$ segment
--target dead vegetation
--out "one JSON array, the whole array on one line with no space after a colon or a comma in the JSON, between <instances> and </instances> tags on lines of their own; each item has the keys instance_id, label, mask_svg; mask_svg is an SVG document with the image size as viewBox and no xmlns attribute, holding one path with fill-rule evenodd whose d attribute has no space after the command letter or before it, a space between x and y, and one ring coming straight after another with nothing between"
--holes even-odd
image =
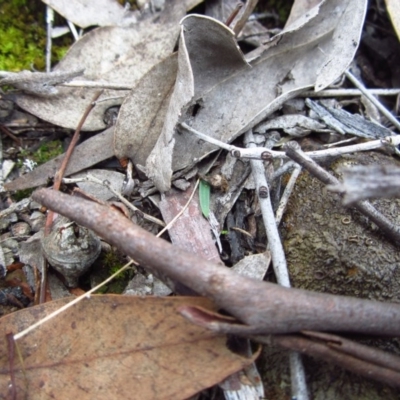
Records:
<instances>
[{"instance_id":1,"label":"dead vegetation","mask_svg":"<svg viewBox=\"0 0 400 400\"><path fill-rule=\"evenodd\" d=\"M0 397L14 399L66 398L215 399L396 399L400 380L400 283L399 175L398 77L400 9L395 1L295 1L282 30L275 7L250 0L238 6L235 1L141 1L132 10L112 0L97 2L51 0L45 2L65 18L76 41L55 68L50 68L51 38L61 27L52 27L51 10L48 6L47 72L1 71L0 125L2 134L2 192L0 265L3 280L1 288ZM49 160L30 156L42 143L57 139L68 145L66 152Z\"/></svg>"}]
</instances>

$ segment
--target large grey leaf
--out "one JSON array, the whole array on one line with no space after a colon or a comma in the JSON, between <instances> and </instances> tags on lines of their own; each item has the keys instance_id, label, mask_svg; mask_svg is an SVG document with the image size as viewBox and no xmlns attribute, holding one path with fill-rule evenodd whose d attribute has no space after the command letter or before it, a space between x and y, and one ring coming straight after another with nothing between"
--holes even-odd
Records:
<instances>
[{"instance_id":1,"label":"large grey leaf","mask_svg":"<svg viewBox=\"0 0 400 400\"><path fill-rule=\"evenodd\" d=\"M116 84L121 83L127 83L134 86L147 71L171 53L175 45L179 32L179 21L185 14L185 3L175 0L169 0L164 12L154 18L144 20L139 23L129 27L104 27L96 29L90 32L72 46L65 57L54 70L61 71L67 71L76 70L77 66L85 70L84 79L93 81ZM57 95L45 98L39 98L34 95L22 95L17 98L18 105L35 115L54 124L73 129L76 127L84 111L97 89L89 88L76 88L60 87ZM125 90L105 90L100 99L109 99L99 102L95 109L91 112L84 125L84 130L98 130L106 128L103 117L105 111L112 106L120 105L129 91Z\"/></svg>"},{"instance_id":2,"label":"large grey leaf","mask_svg":"<svg viewBox=\"0 0 400 400\"><path fill-rule=\"evenodd\" d=\"M263 51L258 50L245 59L252 59L251 67L247 65L240 51L234 43L234 36L231 30L213 19L197 15L189 15L183 20L179 52L179 65L177 82L182 86L182 81L186 93L193 92L192 98L185 105L178 93L172 96L163 131L146 164L148 174L161 192L170 189L171 172L193 164L213 150L213 146L202 142L188 132L175 133L178 122L184 121L194 128L222 141L229 142L263 119L281 106L283 102L304 90L314 86L320 90L332 83L349 65L357 48L365 14L366 0L351 2L339 0L324 2L307 12L305 16L297 19L280 34L275 37Z\"/></svg>"},{"instance_id":3,"label":"large grey leaf","mask_svg":"<svg viewBox=\"0 0 400 400\"><path fill-rule=\"evenodd\" d=\"M103 26L117 25L121 23L123 19L128 14L122 5L116 0L96 0L95 2L90 0L41 0L51 7L64 17L80 27L83 28L96 25Z\"/></svg>"},{"instance_id":4,"label":"large grey leaf","mask_svg":"<svg viewBox=\"0 0 400 400\"><path fill-rule=\"evenodd\" d=\"M120 159L126 157L132 160L134 164L144 165L148 156L156 143L163 127L165 116L167 112L168 105L174 86L176 78L178 65L176 52L159 63L143 76L135 87L126 98L121 107L115 129L114 149L116 157Z\"/></svg>"}]
</instances>

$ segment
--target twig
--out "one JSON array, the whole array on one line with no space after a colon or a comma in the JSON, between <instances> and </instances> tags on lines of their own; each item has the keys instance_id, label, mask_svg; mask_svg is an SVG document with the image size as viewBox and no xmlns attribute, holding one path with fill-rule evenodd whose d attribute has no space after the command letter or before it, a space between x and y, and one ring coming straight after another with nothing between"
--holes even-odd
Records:
<instances>
[{"instance_id":1,"label":"twig","mask_svg":"<svg viewBox=\"0 0 400 400\"><path fill-rule=\"evenodd\" d=\"M376 165L372 166L354 166L350 168L341 168L339 172L343 173L343 183L337 186L328 186L329 190L338 192L344 194L343 203L346 207L358 201L373 198L381 198L400 197L400 168L394 166Z\"/></svg>"},{"instance_id":2,"label":"twig","mask_svg":"<svg viewBox=\"0 0 400 400\"><path fill-rule=\"evenodd\" d=\"M236 17L240 10L243 6L243 4L239 2L238 2L232 12L229 16L225 22L225 25L229 27L230 25Z\"/></svg>"},{"instance_id":3,"label":"twig","mask_svg":"<svg viewBox=\"0 0 400 400\"><path fill-rule=\"evenodd\" d=\"M292 288L286 288L272 283L259 281L241 276L226 268L180 249L161 239L157 239L150 233L132 223L116 211L98 204L48 189L38 189L32 196L34 200L90 229L150 270L165 274L170 278L187 286L199 294L210 297L222 308L229 312L246 325L232 324L212 325L217 330L243 334L288 333L303 330L312 330L362 332L366 334L391 335L400 335L400 304L380 302L313 292ZM186 313L187 318L191 318L190 314Z\"/></svg>"},{"instance_id":4,"label":"twig","mask_svg":"<svg viewBox=\"0 0 400 400\"><path fill-rule=\"evenodd\" d=\"M7 128L3 125L0 125L0 130L5 134L11 138L17 145L21 147L22 145L22 140L16 136Z\"/></svg>"},{"instance_id":5,"label":"twig","mask_svg":"<svg viewBox=\"0 0 400 400\"><path fill-rule=\"evenodd\" d=\"M74 24L69 20L67 20L67 23L73 36L75 41L78 41L80 36L79 35Z\"/></svg>"},{"instance_id":6,"label":"twig","mask_svg":"<svg viewBox=\"0 0 400 400\"><path fill-rule=\"evenodd\" d=\"M268 183L265 176L265 170L263 162L259 160L250 160L253 175L256 185L256 189L262 213L263 220L268 240L269 246L271 251L272 261L276 277L279 284L286 287L290 287L290 284L285 255L275 220L275 217L270 198ZM251 130L245 133L245 142L248 148L256 148L252 131Z\"/></svg>"},{"instance_id":7,"label":"twig","mask_svg":"<svg viewBox=\"0 0 400 400\"><path fill-rule=\"evenodd\" d=\"M264 224L268 240L268 246L271 252L273 266L278 283L285 287L290 287L290 283L285 254L279 234L269 193L269 188L265 174L265 170L263 162L259 160L250 160L253 175L256 185L256 189L262 214ZM299 353L290 353L289 357L292 386L292 397L300 400L304 400L308 399L307 389L303 364ZM255 148L254 137L251 129L244 134L244 141L248 148Z\"/></svg>"},{"instance_id":8,"label":"twig","mask_svg":"<svg viewBox=\"0 0 400 400\"><path fill-rule=\"evenodd\" d=\"M54 11L50 6L46 6L46 18L47 30L46 51L46 72L50 72L51 70L51 61L52 39L52 31L54 19Z\"/></svg>"},{"instance_id":9,"label":"twig","mask_svg":"<svg viewBox=\"0 0 400 400\"><path fill-rule=\"evenodd\" d=\"M280 223L284 213L285 212L288 201L293 190L297 179L300 174L302 169L300 166L296 166L292 172L291 176L287 184L280 200L280 201L279 205L275 214L275 220L278 227Z\"/></svg>"},{"instance_id":10,"label":"twig","mask_svg":"<svg viewBox=\"0 0 400 400\"><path fill-rule=\"evenodd\" d=\"M73 136L69 146L59 169L55 175L53 186L53 190L58 191L61 185L62 179L73 151L79 139L80 131L86 119L90 112L95 106L95 102L99 97L103 91L98 91L94 96L91 102L85 111L81 119ZM39 300L39 304L44 303L45 299L45 295L47 283L47 264L46 262L42 272L41 281L40 293ZM44 230L44 234L45 236L49 234L51 230L51 226L53 222L54 216L54 212L50 210L47 215Z\"/></svg>"},{"instance_id":11,"label":"twig","mask_svg":"<svg viewBox=\"0 0 400 400\"><path fill-rule=\"evenodd\" d=\"M93 97L92 101L86 109L77 127L71 140L70 144L64 157L60 167L55 176L53 186L53 190L59 190L61 185L62 179L69 162L70 158L77 143L78 142L81 129L87 117L91 111L95 106L95 101L99 98L103 91L98 91ZM51 225L53 221L53 213L50 211L47 216L45 227L45 235L48 235L50 231Z\"/></svg>"},{"instance_id":12,"label":"twig","mask_svg":"<svg viewBox=\"0 0 400 400\"><path fill-rule=\"evenodd\" d=\"M395 127L399 130L400 130L400 123L391 113L391 112L386 109L374 96L369 93L369 90L365 88L363 84L348 70L345 73L346 76L365 96L366 97L381 111L383 115L385 115L388 120L392 122Z\"/></svg>"},{"instance_id":13,"label":"twig","mask_svg":"<svg viewBox=\"0 0 400 400\"><path fill-rule=\"evenodd\" d=\"M291 141L286 144L286 154L307 170L311 174L327 185L340 185L340 181L331 174L318 165L317 163L301 150L300 146L296 141ZM397 245L400 245L400 229L391 222L383 215L379 212L367 201L358 201L354 206L363 214L370 218L386 235L390 239Z\"/></svg>"},{"instance_id":14,"label":"twig","mask_svg":"<svg viewBox=\"0 0 400 400\"><path fill-rule=\"evenodd\" d=\"M271 179L273 181L278 178L284 174L288 172L292 169L294 169L297 165L298 164L291 160L289 161L288 161L280 167L273 172Z\"/></svg>"},{"instance_id":15,"label":"twig","mask_svg":"<svg viewBox=\"0 0 400 400\"><path fill-rule=\"evenodd\" d=\"M299 97L311 97L315 98L320 97L346 97L361 96L365 93L358 89L328 89L321 91L317 92L313 91L306 91L299 94ZM400 89L368 89L369 94L373 95L386 96L396 96L400 94Z\"/></svg>"},{"instance_id":16,"label":"twig","mask_svg":"<svg viewBox=\"0 0 400 400\"><path fill-rule=\"evenodd\" d=\"M192 128L185 123L181 123L180 126L207 142L215 145L230 152L234 157L238 158L259 159L266 160L272 158L288 159L287 155L283 152L271 150L267 148L259 147L250 149L246 149L231 145L215 139ZM389 146L393 146L394 147L400 145L400 135L390 136L381 139L353 145L338 148L334 148L323 150L304 152L307 156L317 160L324 160L330 157L335 157L350 153L362 151L367 151Z\"/></svg>"},{"instance_id":17,"label":"twig","mask_svg":"<svg viewBox=\"0 0 400 400\"><path fill-rule=\"evenodd\" d=\"M21 338L39 326L53 318L72 306L85 298L88 298L93 293L109 282L111 280L133 264L138 265L135 260L131 259L131 260L112 275L106 279L98 285L82 295L55 311L36 323L32 325L26 329L14 335L13 339L17 340ZM182 209L173 220L172 220L155 236L158 238L168 229L169 229L184 212L187 208L192 200L200 181L199 178L196 183L192 193L188 200Z\"/></svg>"},{"instance_id":18,"label":"twig","mask_svg":"<svg viewBox=\"0 0 400 400\"><path fill-rule=\"evenodd\" d=\"M258 0L247 0L241 13L238 19L233 27L233 31L235 32L235 36L237 37L243 29L258 2Z\"/></svg>"},{"instance_id":19,"label":"twig","mask_svg":"<svg viewBox=\"0 0 400 400\"><path fill-rule=\"evenodd\" d=\"M132 84L126 83L125 84L104 82L90 81L74 80L73 82L65 83L59 85L59 86L72 87L79 87L96 88L103 89L124 90L132 90Z\"/></svg>"},{"instance_id":20,"label":"twig","mask_svg":"<svg viewBox=\"0 0 400 400\"><path fill-rule=\"evenodd\" d=\"M72 183L87 182L91 182L105 187L111 192L124 204L134 212L140 213L140 216L147 220L163 227L165 227L165 223L159 219L145 213L139 209L131 203L124 197L123 197L121 193L117 191L112 187L110 182L101 180L97 178L90 174L88 174L84 177L76 178L63 178L63 182L67 184Z\"/></svg>"},{"instance_id":21,"label":"twig","mask_svg":"<svg viewBox=\"0 0 400 400\"><path fill-rule=\"evenodd\" d=\"M362 345L335 335L316 332L303 331L301 335L258 336L253 336L251 340L271 346L278 346L285 349L294 350L315 358L331 362L354 373L388 384L393 387L400 387L400 372L398 369L400 358L377 349Z\"/></svg>"}]
</instances>

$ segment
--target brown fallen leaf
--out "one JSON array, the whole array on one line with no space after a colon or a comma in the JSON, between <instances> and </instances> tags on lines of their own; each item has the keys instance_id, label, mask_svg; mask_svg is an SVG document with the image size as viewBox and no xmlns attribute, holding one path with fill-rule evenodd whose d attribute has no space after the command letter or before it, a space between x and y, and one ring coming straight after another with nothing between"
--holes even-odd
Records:
<instances>
[{"instance_id":1,"label":"brown fallen leaf","mask_svg":"<svg viewBox=\"0 0 400 400\"><path fill-rule=\"evenodd\" d=\"M285 101L311 86L320 91L330 84L342 74L351 62L357 49L365 14L366 1L349 2L341 0L336 2L325 1L295 21L283 32L272 39L264 49L257 49L244 58L237 46L232 31L214 19L196 15L189 15L183 19L179 55L179 64L177 82L169 107L162 133L146 163L147 173L160 191L169 190L172 172L192 165L215 149L212 145L202 142L191 133L185 132L176 133L178 123L184 121L194 129L225 142L230 142L280 107ZM251 58L251 65L246 63Z\"/></svg>"},{"instance_id":2,"label":"brown fallen leaf","mask_svg":"<svg viewBox=\"0 0 400 400\"><path fill-rule=\"evenodd\" d=\"M168 230L172 243L178 247L198 255L203 258L217 263L220 262L220 257L212 236L209 222L203 216L200 207L198 193L196 193L190 203L188 207L179 218ZM187 202L193 190L193 184L189 189L184 192L173 189L166 194L160 202L159 207L165 222L168 223L180 212Z\"/></svg>"},{"instance_id":3,"label":"brown fallen leaf","mask_svg":"<svg viewBox=\"0 0 400 400\"><path fill-rule=\"evenodd\" d=\"M179 32L179 21L185 14L186 10L185 3L177 0L168 0L164 11L152 18L148 18L128 27L111 26L98 28L85 35L71 47L62 61L56 66L55 71L68 71L75 70L77 65L85 70L84 79L90 81L116 84L124 82L134 86L147 71L173 51ZM19 106L42 119L63 127L75 129L88 102L99 89L94 88L73 87L58 87L59 93L55 96L38 98L34 95L22 94L16 98ZM103 130L106 126L103 120L105 111L111 107L120 105L129 90L112 90L105 90L93 112L89 115L82 130Z\"/></svg>"},{"instance_id":4,"label":"brown fallen leaf","mask_svg":"<svg viewBox=\"0 0 400 400\"><path fill-rule=\"evenodd\" d=\"M205 298L189 297L162 298L109 295L98 295L82 301L15 342L24 361L22 366L16 354L13 361L17 399L111 399L184 399L218 382L227 376L249 364L253 360L233 354L226 346L226 336L213 333L190 323L177 313L177 307L184 305L199 305L215 310L214 304ZM1 319L0 372L0 385L2 395L10 394L10 380L9 357L5 335L10 332L17 333L69 301L62 299L11 314Z\"/></svg>"}]
</instances>

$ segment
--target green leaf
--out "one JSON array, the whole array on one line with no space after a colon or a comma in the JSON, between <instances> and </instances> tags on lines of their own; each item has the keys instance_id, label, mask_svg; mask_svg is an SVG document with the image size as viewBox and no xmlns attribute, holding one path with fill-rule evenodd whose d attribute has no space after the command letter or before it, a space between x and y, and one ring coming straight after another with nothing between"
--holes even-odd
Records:
<instances>
[{"instance_id":1,"label":"green leaf","mask_svg":"<svg viewBox=\"0 0 400 400\"><path fill-rule=\"evenodd\" d=\"M208 182L201 180L199 186L199 197L201 210L205 218L209 218L210 206L210 186Z\"/></svg>"}]
</instances>

